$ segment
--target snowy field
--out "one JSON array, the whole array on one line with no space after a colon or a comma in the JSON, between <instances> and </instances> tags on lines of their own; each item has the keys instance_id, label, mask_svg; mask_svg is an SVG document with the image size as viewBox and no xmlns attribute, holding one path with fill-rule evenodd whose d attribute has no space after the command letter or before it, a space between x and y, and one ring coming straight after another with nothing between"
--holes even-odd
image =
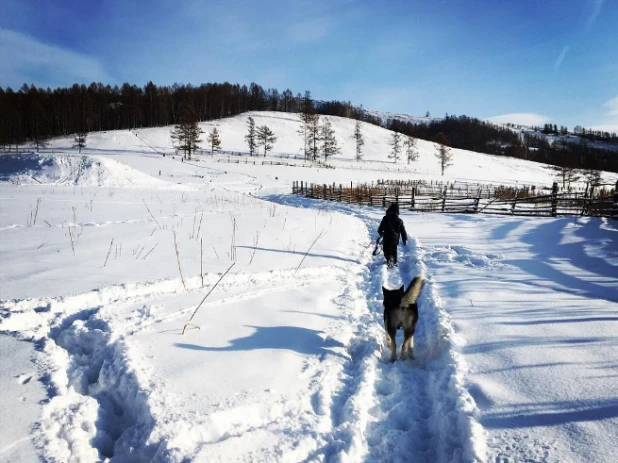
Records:
<instances>
[{"instance_id":1,"label":"snowy field","mask_svg":"<svg viewBox=\"0 0 618 463\"><path fill-rule=\"evenodd\" d=\"M353 121L331 117L343 150L332 162L336 169L218 163L217 156L200 156L188 163L174 156L168 128L89 134L87 149L79 156L66 138L55 140L48 153L0 155L0 456L0 462L190 461L203 462L411 462L615 462L618 436L618 337L618 222L594 218L547 219L465 215L402 213L411 241L400 249L400 267L387 270L382 256L371 255L382 210L309 200L289 195L293 180L344 183L388 178L441 180L432 144L419 140L420 159L410 165L388 159L389 131L366 124L364 162L354 162ZM419 302L420 318L414 345L416 359L389 363L382 325L382 286L397 288L421 272L428 278ZM446 171L449 180L549 185L552 174L541 164L454 150L455 165ZM252 113L257 125L268 124L279 137L269 161L299 153L298 123L292 114ZM226 151L245 151L246 114L202 125L207 133L216 123ZM198 310L184 336L180 332L206 294L233 262L233 267Z\"/></svg>"}]
</instances>

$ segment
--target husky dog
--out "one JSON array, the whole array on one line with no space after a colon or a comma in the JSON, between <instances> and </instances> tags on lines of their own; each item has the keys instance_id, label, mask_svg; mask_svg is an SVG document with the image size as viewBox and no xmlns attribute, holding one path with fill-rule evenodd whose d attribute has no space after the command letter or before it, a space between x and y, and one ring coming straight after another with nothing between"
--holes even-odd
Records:
<instances>
[{"instance_id":1,"label":"husky dog","mask_svg":"<svg viewBox=\"0 0 618 463\"><path fill-rule=\"evenodd\" d=\"M404 340L401 350L401 360L408 358L413 359L413 337L418 319L418 310L417 301L422 289L425 279L423 275L419 275L414 278L405 292L403 284L399 289L391 290L382 287L384 299L383 303L384 307L384 325L386 333L386 342L391 351L390 362L396 361L396 340L395 338L397 329L404 329Z\"/></svg>"}]
</instances>

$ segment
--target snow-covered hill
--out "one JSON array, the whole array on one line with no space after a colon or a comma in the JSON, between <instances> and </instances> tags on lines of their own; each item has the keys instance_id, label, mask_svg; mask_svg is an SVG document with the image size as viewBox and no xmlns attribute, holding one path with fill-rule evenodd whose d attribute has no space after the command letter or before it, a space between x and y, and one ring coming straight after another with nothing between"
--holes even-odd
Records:
<instances>
[{"instance_id":1,"label":"snow-covered hill","mask_svg":"<svg viewBox=\"0 0 618 463\"><path fill-rule=\"evenodd\" d=\"M554 180L554 173L548 165L501 156L490 155L452 148L453 164L442 177L439 162L436 156L436 144L423 140L417 140L418 160L408 163L403 149L398 163L391 158L391 141L393 132L368 123L360 123L365 142L362 161L356 162L355 141L352 137L356 122L350 119L331 116L320 116L331 121L336 134L341 153L328 159L328 163L348 172L322 172L313 182L330 183L339 179L344 182L355 181L374 181L389 173L398 178L418 178L426 180L439 180L512 184L531 184L549 186ZM246 134L248 117L253 117L257 126L268 125L277 137L273 151L268 154L267 159L302 159L303 140L299 134L300 120L296 114L273 112L250 112L235 117L201 123L200 127L204 131L202 147L207 150L206 136L215 126L219 132L224 153L247 154L248 150L244 138ZM173 142L170 135L171 127L161 127L121 131L97 132L89 134L86 153L105 153L111 156L120 156L127 151L146 155L155 155L161 153L174 154ZM54 139L50 149L65 152L72 152L72 139ZM607 181L615 178L617 174L607 174ZM290 181L303 179L300 175Z\"/></svg>"},{"instance_id":2,"label":"snow-covered hill","mask_svg":"<svg viewBox=\"0 0 618 463\"><path fill-rule=\"evenodd\" d=\"M302 145L295 116L281 113L253 113L201 125L206 132L217 126L226 151L243 152L247 117L270 126L279 138L269 161L287 159L291 165L263 165L244 155L201 155L184 163L173 151L169 127L89 134L87 147L80 155L68 139L57 139L46 153L0 155L0 421L0 462L241 462L515 462L614 461L618 429L618 398L615 391L618 255L615 248L618 232L615 221L595 218L531 218L401 212L410 240L399 251L400 267L388 270L381 254L371 254L383 210L290 196L291 182L345 183L390 178L440 179L434 145L419 140L420 158L410 165L388 159L390 131L364 124L365 160L356 162L352 136L355 120L331 118L343 150L330 169L293 159ZM414 341L415 359L389 363L383 334L382 287L399 288L421 272L428 278L419 301L419 321ZM552 177L544 165L454 149L455 161L444 177L453 180L550 184Z\"/></svg>"}]
</instances>

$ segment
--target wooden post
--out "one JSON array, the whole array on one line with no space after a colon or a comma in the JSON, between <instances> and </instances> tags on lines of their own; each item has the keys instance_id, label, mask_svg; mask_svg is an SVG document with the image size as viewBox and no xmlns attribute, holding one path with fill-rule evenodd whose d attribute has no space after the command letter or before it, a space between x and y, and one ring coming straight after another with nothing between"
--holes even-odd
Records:
<instances>
[{"instance_id":1,"label":"wooden post","mask_svg":"<svg viewBox=\"0 0 618 463\"><path fill-rule=\"evenodd\" d=\"M415 194L416 188L414 187L412 188L411 199L411 210L414 210L415 208Z\"/></svg>"},{"instance_id":2,"label":"wooden post","mask_svg":"<svg viewBox=\"0 0 618 463\"><path fill-rule=\"evenodd\" d=\"M445 210L445 206L447 193L447 185L444 186L443 195L442 208L442 212L446 211Z\"/></svg>"},{"instance_id":3,"label":"wooden post","mask_svg":"<svg viewBox=\"0 0 618 463\"><path fill-rule=\"evenodd\" d=\"M304 183L302 180L300 183L301 187L300 186L301 190L301 194L304 194Z\"/></svg>"},{"instance_id":4,"label":"wooden post","mask_svg":"<svg viewBox=\"0 0 618 463\"><path fill-rule=\"evenodd\" d=\"M339 188L339 202L342 202L342 186L340 183Z\"/></svg>"},{"instance_id":5,"label":"wooden post","mask_svg":"<svg viewBox=\"0 0 618 463\"><path fill-rule=\"evenodd\" d=\"M516 202L518 195L519 188L517 186L514 193L514 198L511 209L511 214L514 214L516 205Z\"/></svg>"},{"instance_id":6,"label":"wooden post","mask_svg":"<svg viewBox=\"0 0 618 463\"><path fill-rule=\"evenodd\" d=\"M618 219L618 181L617 181L615 186L613 202L613 212L612 216L614 219Z\"/></svg>"},{"instance_id":7,"label":"wooden post","mask_svg":"<svg viewBox=\"0 0 618 463\"><path fill-rule=\"evenodd\" d=\"M551 208L551 213L552 217L556 217L557 213L557 204L558 200L557 198L558 190L558 186L557 182L554 182L552 187Z\"/></svg>"},{"instance_id":8,"label":"wooden post","mask_svg":"<svg viewBox=\"0 0 618 463\"><path fill-rule=\"evenodd\" d=\"M482 188L480 185L477 189L477 193L475 201L474 209L474 213L478 213L479 205L482 192Z\"/></svg>"},{"instance_id":9,"label":"wooden post","mask_svg":"<svg viewBox=\"0 0 618 463\"><path fill-rule=\"evenodd\" d=\"M584 216L586 213L587 207L588 191L590 186L591 188L591 183L587 182L589 183L586 183L586 186L584 194L582 208L581 213L580 215Z\"/></svg>"}]
</instances>

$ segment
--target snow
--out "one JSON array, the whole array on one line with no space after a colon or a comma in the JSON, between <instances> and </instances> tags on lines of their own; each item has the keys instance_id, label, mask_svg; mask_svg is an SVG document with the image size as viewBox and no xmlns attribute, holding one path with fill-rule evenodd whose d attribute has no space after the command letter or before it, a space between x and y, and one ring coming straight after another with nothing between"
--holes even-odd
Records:
<instances>
[{"instance_id":1,"label":"snow","mask_svg":"<svg viewBox=\"0 0 618 463\"><path fill-rule=\"evenodd\" d=\"M365 124L365 161L354 162L353 120L331 118L343 150L327 167L300 167L298 121L294 115L262 112L201 124L205 132L217 125L226 151L243 152L247 116L270 126L279 138L272 156L249 158L256 165L219 162L248 156L200 155L184 163L173 153L168 127L91 134L81 154L70 148L71 139L56 139L46 153L0 155L0 350L0 408L0 461L231 461L426 462L615 461L614 443L618 437L618 400L615 390L618 258L616 221L595 218L543 219L474 215L401 213L411 239L400 251L400 267L387 270L382 256L371 254L382 210L290 196L291 182L345 183L389 178L441 180L433 145L419 140L420 160L410 164L389 160L389 131ZM420 318L414 341L415 359L389 363L382 325L382 287L406 285L420 272L428 279L419 300ZM455 165L446 170L448 180L548 185L552 175L542 164L455 150ZM234 261L235 265L199 309L184 335L180 333L206 294ZM263 160L288 162L299 166L260 165Z\"/></svg>"}]
</instances>

